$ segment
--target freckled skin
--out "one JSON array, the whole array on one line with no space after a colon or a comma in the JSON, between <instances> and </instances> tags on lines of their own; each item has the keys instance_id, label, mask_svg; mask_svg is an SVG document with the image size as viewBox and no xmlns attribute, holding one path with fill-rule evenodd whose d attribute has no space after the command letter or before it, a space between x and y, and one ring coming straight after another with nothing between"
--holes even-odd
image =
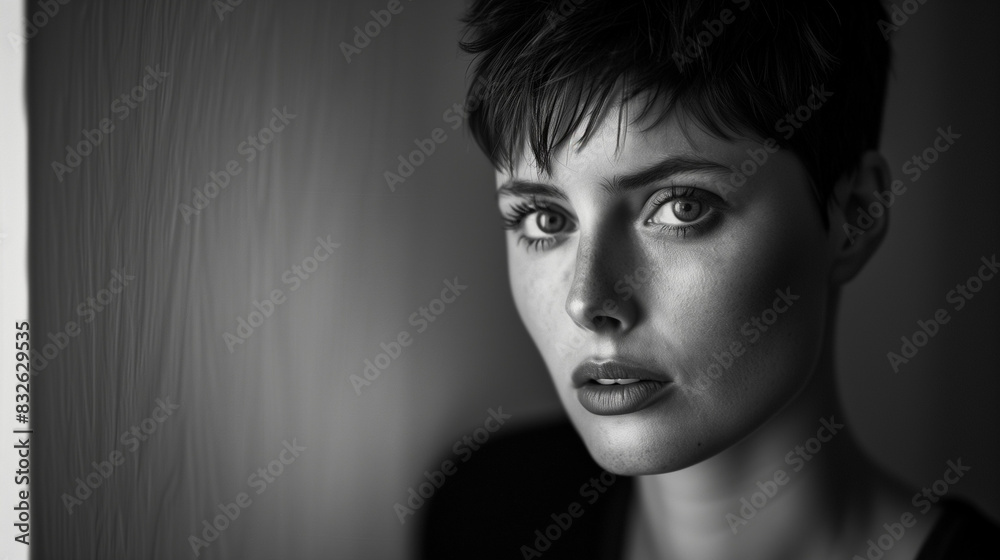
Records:
<instances>
[{"instance_id":1,"label":"freckled skin","mask_svg":"<svg viewBox=\"0 0 1000 560\"><path fill-rule=\"evenodd\" d=\"M725 141L705 133L689 118L683 130L675 114L656 127L642 132L646 123L630 124L620 148L616 150L617 119L605 119L596 135L580 149L563 146L554 153L551 175L538 171L529 155L521 158L512 177L550 184L567 193L568 201L545 200L568 214L576 229L545 250L537 251L517 243L518 232L507 232L510 284L520 317L540 351L565 409L596 462L616 474L633 475L671 472L699 463L744 439L793 400L812 378L824 347L832 294L830 242L804 168L794 155L783 150L774 154L722 203L722 179L694 171L627 193L611 195L599 187L614 177L637 172L671 155L698 156L736 169L749 158L746 150L763 146L754 140ZM582 408L570 378L573 370L587 358L625 357L674 380L668 393L637 413L600 417ZM657 209L648 205L652 195L669 186L696 186L719 196L718 218L706 229L680 237L646 222L655 215L668 215L670 202ZM754 344L740 331L745 322L771 308L778 290L788 289L799 298ZM699 371L716 362L712 354L727 351L737 341L747 350L703 390L695 383ZM626 300L614 285L641 267L650 272ZM610 298L617 304L611 313L601 304ZM590 318L597 314L614 319L598 324ZM512 178L501 171L497 176L498 185ZM518 199L502 197L501 210Z\"/></svg>"}]
</instances>

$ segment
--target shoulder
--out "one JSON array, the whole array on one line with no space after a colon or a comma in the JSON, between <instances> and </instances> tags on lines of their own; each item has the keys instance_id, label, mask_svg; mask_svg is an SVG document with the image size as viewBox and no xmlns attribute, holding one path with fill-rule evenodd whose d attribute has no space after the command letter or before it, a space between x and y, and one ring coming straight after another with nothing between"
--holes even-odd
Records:
<instances>
[{"instance_id":1,"label":"shoulder","mask_svg":"<svg viewBox=\"0 0 1000 560\"><path fill-rule=\"evenodd\" d=\"M456 464L454 473L445 480L417 515L421 557L434 559L457 558L535 558L531 551L543 547L545 558L593 557L593 548L601 539L601 530L607 530L606 517L624 507L629 485L627 477L614 477L595 463L569 422L563 420L493 438L470 453L453 453L448 458Z\"/></svg>"},{"instance_id":2,"label":"shoulder","mask_svg":"<svg viewBox=\"0 0 1000 560\"><path fill-rule=\"evenodd\" d=\"M1000 526L988 518L973 505L962 499L953 498L942 501L940 516L920 551L917 560L947 560L956 559L967 560L1000 558Z\"/></svg>"}]
</instances>

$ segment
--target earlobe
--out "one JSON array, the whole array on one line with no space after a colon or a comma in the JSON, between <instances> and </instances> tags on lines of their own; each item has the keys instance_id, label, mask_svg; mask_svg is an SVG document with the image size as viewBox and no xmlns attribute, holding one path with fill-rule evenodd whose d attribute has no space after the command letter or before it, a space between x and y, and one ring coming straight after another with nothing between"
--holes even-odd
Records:
<instances>
[{"instance_id":1,"label":"earlobe","mask_svg":"<svg viewBox=\"0 0 1000 560\"><path fill-rule=\"evenodd\" d=\"M878 151L870 150L861 156L858 166L853 173L846 174L835 184L829 207L830 229L830 248L832 252L831 281L835 284L844 284L855 276L873 255L888 231L889 219L889 209L895 196L890 190L891 176L886 160Z\"/></svg>"}]
</instances>

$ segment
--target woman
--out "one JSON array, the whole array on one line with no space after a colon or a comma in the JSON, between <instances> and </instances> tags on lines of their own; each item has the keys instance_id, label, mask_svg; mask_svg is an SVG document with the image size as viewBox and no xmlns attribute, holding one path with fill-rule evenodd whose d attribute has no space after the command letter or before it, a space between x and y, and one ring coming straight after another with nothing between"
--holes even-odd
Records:
<instances>
[{"instance_id":1,"label":"woman","mask_svg":"<svg viewBox=\"0 0 1000 560\"><path fill-rule=\"evenodd\" d=\"M943 464L941 478L922 489L908 489L864 456L850 434L836 395L834 345L839 290L869 261L887 231L888 198L897 187L878 148L890 53L880 22L889 21L878 1L839 3L752 1L551 2L481 0L469 9L467 51L477 56L474 81L486 83L468 120L474 136L497 169L497 199L506 226L510 280L517 309L546 364L575 432L561 426L499 442L435 496L425 533L425 557L693 559L856 558L908 559L997 557L997 527L968 505L946 495L969 468L958 457Z\"/></svg>"}]
</instances>

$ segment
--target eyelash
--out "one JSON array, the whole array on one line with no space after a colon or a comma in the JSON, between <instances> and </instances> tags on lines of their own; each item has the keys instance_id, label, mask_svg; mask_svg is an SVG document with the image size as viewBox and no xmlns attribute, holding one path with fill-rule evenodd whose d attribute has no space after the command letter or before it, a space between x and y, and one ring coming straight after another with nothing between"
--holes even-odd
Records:
<instances>
[{"instance_id":1,"label":"eyelash","mask_svg":"<svg viewBox=\"0 0 1000 560\"><path fill-rule=\"evenodd\" d=\"M519 228L525 216L541 209L550 209L532 197L531 202L520 201L511 206L507 214L503 214L503 219L505 230L515 230Z\"/></svg>"},{"instance_id":2,"label":"eyelash","mask_svg":"<svg viewBox=\"0 0 1000 560\"><path fill-rule=\"evenodd\" d=\"M535 197L531 197L530 202L520 201L511 206L507 213L503 214L504 229L510 231L518 231L525 217L540 210L545 210L553 212L565 213L554 207L539 201ZM556 241L554 236L544 238L532 239L520 234L517 241L519 244L523 242L528 250L543 251Z\"/></svg>"},{"instance_id":3,"label":"eyelash","mask_svg":"<svg viewBox=\"0 0 1000 560\"><path fill-rule=\"evenodd\" d=\"M679 199L694 199L708 208L705 214L689 225L677 226L666 224L659 224L659 230L684 239L690 234L699 232L712 226L718 213L716 205L709 199L712 195L703 190L692 187L670 186L657 193L652 201L654 208L654 213L666 204ZM512 205L503 215L504 230L517 231L521 228L524 217L542 210L566 214L556 207L539 200L535 197L531 197L530 201L520 201ZM543 251L549 247L556 241L555 236L535 239L520 235L517 241L519 244L523 242L529 250ZM646 225L655 225L646 220Z\"/></svg>"}]
</instances>

